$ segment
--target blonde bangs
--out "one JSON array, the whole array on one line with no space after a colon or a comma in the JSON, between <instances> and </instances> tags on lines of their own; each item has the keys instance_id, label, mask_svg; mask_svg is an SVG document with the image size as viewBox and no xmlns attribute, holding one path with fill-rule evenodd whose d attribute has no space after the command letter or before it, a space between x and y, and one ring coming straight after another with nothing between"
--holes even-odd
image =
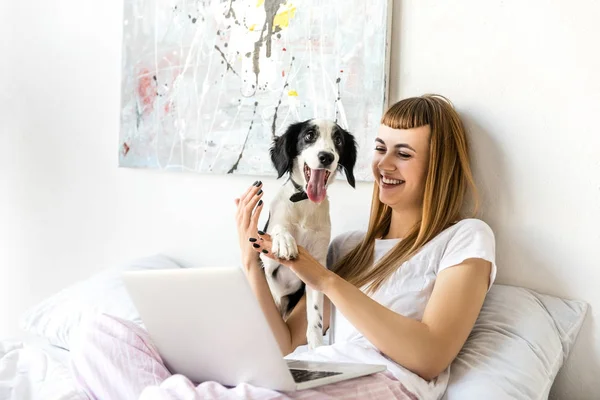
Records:
<instances>
[{"instance_id":1,"label":"blonde bangs","mask_svg":"<svg viewBox=\"0 0 600 400\"><path fill-rule=\"evenodd\" d=\"M424 98L414 97L395 104L385 112L381 120L381 124L393 129L409 129L416 128L430 124L432 119L429 106Z\"/></svg>"}]
</instances>

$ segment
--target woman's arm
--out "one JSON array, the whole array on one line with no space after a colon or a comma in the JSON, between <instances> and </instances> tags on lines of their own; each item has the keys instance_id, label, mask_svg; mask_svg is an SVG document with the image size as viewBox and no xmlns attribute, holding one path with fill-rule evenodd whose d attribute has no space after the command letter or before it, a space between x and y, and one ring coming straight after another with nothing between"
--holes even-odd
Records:
<instances>
[{"instance_id":1,"label":"woman's arm","mask_svg":"<svg viewBox=\"0 0 600 400\"><path fill-rule=\"evenodd\" d=\"M486 295L491 269L491 263L479 258L472 258L440 272L421 321L402 316L372 299L356 287L325 268L308 253L303 247L299 246L299 256L294 260L279 260L281 264L288 266L308 285L324 294L349 321L361 333L382 352L399 364L428 380L435 378L452 362L464 344L476 320ZM264 235L259 247L256 251L266 250L270 256L271 243L269 235Z\"/></svg>"},{"instance_id":2,"label":"woman's arm","mask_svg":"<svg viewBox=\"0 0 600 400\"><path fill-rule=\"evenodd\" d=\"M246 272L247 278L265 316L269 325L275 336L283 355L286 355L294 351L298 346L307 344L306 333L308 325L306 311L306 294L304 294L288 317L284 322L276 306L261 267L258 265ZM326 332L329 326L330 316L330 301L325 296L323 307L323 332Z\"/></svg>"},{"instance_id":3,"label":"woman's arm","mask_svg":"<svg viewBox=\"0 0 600 400\"><path fill-rule=\"evenodd\" d=\"M245 268L247 278L251 288L255 295L269 325L278 343L280 349L283 355L289 354L292 350L291 332L290 328L281 317L268 286L263 270L258 259L249 268Z\"/></svg>"},{"instance_id":4,"label":"woman's arm","mask_svg":"<svg viewBox=\"0 0 600 400\"><path fill-rule=\"evenodd\" d=\"M299 346L307 343L306 334L308 324L306 313L306 295L303 296L285 321L282 318L272 296L262 269L257 261L256 265L246 271L246 276L273 333L279 345L282 354L286 355L292 352ZM324 297L323 333L329 328L330 313L330 303L328 299Z\"/></svg>"},{"instance_id":5,"label":"woman's arm","mask_svg":"<svg viewBox=\"0 0 600 400\"><path fill-rule=\"evenodd\" d=\"M323 290L325 294L342 314L370 341L381 351L396 362L427 380L435 378L450 365L466 341L483 304L488 287L491 268L491 263L482 259L473 258L453 267L443 270L439 275L421 321L402 316L376 302L350 283L336 276L331 276Z\"/></svg>"}]
</instances>

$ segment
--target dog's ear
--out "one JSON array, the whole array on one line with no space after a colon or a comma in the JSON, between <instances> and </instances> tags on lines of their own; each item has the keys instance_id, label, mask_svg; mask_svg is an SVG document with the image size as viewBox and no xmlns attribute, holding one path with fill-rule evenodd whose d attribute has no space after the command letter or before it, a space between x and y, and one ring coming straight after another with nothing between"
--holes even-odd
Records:
<instances>
[{"instance_id":1,"label":"dog's ear","mask_svg":"<svg viewBox=\"0 0 600 400\"><path fill-rule=\"evenodd\" d=\"M289 126L285 133L278 137L275 137L270 151L271 160L278 173L278 178L280 178L287 172L291 172L293 167L293 163L298 154L297 146L299 137L303 123L299 122Z\"/></svg>"},{"instance_id":2,"label":"dog's ear","mask_svg":"<svg viewBox=\"0 0 600 400\"><path fill-rule=\"evenodd\" d=\"M355 186L355 178L353 172L357 159L357 145L354 136L344 129L340 129L343 137L343 142L342 153L339 161L339 165L344 169L344 173L346 177L349 184L354 188Z\"/></svg>"}]
</instances>

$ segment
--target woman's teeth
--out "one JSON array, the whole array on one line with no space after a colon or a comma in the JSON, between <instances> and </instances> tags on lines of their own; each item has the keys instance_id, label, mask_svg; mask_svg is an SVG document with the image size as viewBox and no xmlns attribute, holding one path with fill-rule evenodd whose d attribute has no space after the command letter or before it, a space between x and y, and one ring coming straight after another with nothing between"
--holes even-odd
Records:
<instances>
[{"instance_id":1,"label":"woman's teeth","mask_svg":"<svg viewBox=\"0 0 600 400\"><path fill-rule=\"evenodd\" d=\"M381 179L383 183L391 185L396 185L400 184L405 182L402 180L389 179L382 176Z\"/></svg>"}]
</instances>

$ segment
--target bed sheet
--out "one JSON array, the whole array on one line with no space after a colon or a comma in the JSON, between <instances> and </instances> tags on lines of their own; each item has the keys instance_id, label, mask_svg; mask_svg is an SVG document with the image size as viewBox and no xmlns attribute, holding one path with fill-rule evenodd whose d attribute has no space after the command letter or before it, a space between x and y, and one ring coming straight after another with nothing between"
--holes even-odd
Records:
<instances>
[{"instance_id":1,"label":"bed sheet","mask_svg":"<svg viewBox=\"0 0 600 400\"><path fill-rule=\"evenodd\" d=\"M78 388L71 374L69 367L69 352L49 344L41 340L27 339L22 341L0 341L0 400L89 400L85 394Z\"/></svg>"}]
</instances>

